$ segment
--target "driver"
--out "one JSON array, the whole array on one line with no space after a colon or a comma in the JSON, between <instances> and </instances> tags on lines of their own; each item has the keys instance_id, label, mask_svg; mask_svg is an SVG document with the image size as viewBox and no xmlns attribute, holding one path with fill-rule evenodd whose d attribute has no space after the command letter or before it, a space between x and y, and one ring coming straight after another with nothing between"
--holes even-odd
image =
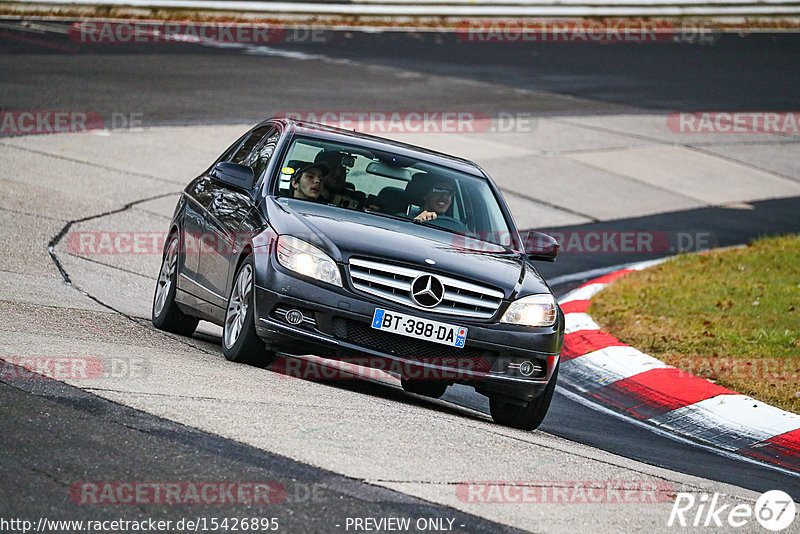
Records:
<instances>
[{"instance_id":1,"label":"driver","mask_svg":"<svg viewBox=\"0 0 800 534\"><path fill-rule=\"evenodd\" d=\"M322 189L320 195L320 200L341 207L355 209L360 209L360 203L358 199L348 193L345 183L346 183L347 171L345 167L342 163L342 153L337 151L323 150L316 155L315 159L315 163L321 163L327 165L331 171L322 177Z\"/></svg>"},{"instance_id":2,"label":"driver","mask_svg":"<svg viewBox=\"0 0 800 534\"><path fill-rule=\"evenodd\" d=\"M428 188L423 198L423 202L422 211L414 217L414 220L427 221L435 219L439 216L445 215L452 203L454 191L454 184L450 180L442 178L436 178Z\"/></svg>"}]
</instances>

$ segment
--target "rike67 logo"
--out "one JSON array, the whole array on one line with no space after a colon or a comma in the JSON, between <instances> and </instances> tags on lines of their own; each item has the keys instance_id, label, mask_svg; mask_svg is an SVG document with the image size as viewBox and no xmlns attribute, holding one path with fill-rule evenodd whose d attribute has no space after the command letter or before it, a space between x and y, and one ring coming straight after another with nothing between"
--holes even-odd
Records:
<instances>
[{"instance_id":1,"label":"rike67 logo","mask_svg":"<svg viewBox=\"0 0 800 534\"><path fill-rule=\"evenodd\" d=\"M796 506L792 498L785 492L778 490L772 490L766 492L759 497L754 505L747 503L731 504L721 504L719 493L710 494L677 493L673 507L666 526L693 527L722 527L739 528L750 524L753 518L765 529L775 532L783 531L791 525L796 515Z\"/></svg>"}]
</instances>

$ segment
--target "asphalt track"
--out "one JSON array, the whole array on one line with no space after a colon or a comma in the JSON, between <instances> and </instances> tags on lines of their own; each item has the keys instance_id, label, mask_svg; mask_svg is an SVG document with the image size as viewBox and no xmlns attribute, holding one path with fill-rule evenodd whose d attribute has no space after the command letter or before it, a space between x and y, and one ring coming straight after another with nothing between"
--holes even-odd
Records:
<instances>
[{"instance_id":1,"label":"asphalt track","mask_svg":"<svg viewBox=\"0 0 800 534\"><path fill-rule=\"evenodd\" d=\"M115 113L141 113L146 125L252 122L285 109L319 109L322 100L329 109L481 109L488 112L583 113L686 109L740 109L791 110L798 100L800 48L794 35L724 36L713 46L670 44L630 46L574 44L486 46L477 52L450 38L433 35L363 35L330 37L328 44L295 45L294 49L309 54L323 53L422 73L389 86L347 76L349 62L305 63L286 69L270 63L270 55L286 56L289 45L255 55L250 50L188 47L169 54L158 48L90 47L77 51L73 44L48 32L35 36L5 31L0 42L0 67L4 74L0 92L2 109L93 109L106 116ZM212 478L237 467L244 470L239 477L280 478L275 472L257 471L276 459L257 450L141 415L91 398L50 382L37 392L3 388L3 429L17 425L17 432L3 432L4 472L13 473L16 490L1 501L34 514L57 500L21 501L19 487L41 488L54 466L55 455L42 454L46 436L69 436L69 447L102 457L105 445L115 443L118 468L124 472L126 462L139 465L143 455L156 459L180 446L212 456L208 462L198 457L196 465L146 461L153 473L183 472L205 466L198 475ZM778 487L800 500L799 478L665 438L557 395L541 430L644 462L760 491ZM758 235L800 230L797 198L754 202L744 218L738 211L713 207L572 226L567 229L637 229L713 233L718 245L738 244ZM646 258L634 255L575 254L540 269L550 279ZM412 508L429 506L397 494L373 496L369 487L354 506L368 509L377 501L409 513L433 514L440 512ZM534 90L535 98L516 96L512 88L503 94L488 94L485 86L448 82L448 76ZM296 526L309 521L321 531L324 510L298 501ZM445 399L485 411L473 395L453 387ZM355 390L391 397L395 395L367 383L352 386ZM112 433L163 425L169 430L117 436ZM326 490L334 494L349 481L336 479ZM279 465L277 470L297 469L301 481L304 465ZM468 519L471 529L500 529ZM40 419L43 411L54 420L71 423L56 425ZM576 279L556 288L560 293L581 281ZM142 435L150 437L146 445L135 443ZM125 422L130 416L142 423L135 425ZM306 473L307 480L316 480L319 475ZM24 477L18 466L29 466ZM117 426L108 428L109 417Z\"/></svg>"},{"instance_id":2,"label":"asphalt track","mask_svg":"<svg viewBox=\"0 0 800 534\"><path fill-rule=\"evenodd\" d=\"M69 480L130 480L131 474L154 481L173 480L192 472L193 481L204 483L228 480L280 484L277 494L247 507L247 517L276 518L281 531L295 532L334 531L350 517L376 516L449 518L457 526L477 532L520 532L515 529L392 491L370 485L171 422L104 400L58 381L43 379L27 381L25 389L0 382L0 396L3 400L2 467L5 476L0 491L2 517L11 517L109 521L122 518L131 521L145 521L156 516L178 522L181 518L242 517L242 502L199 505L180 511L166 503L155 506L127 508L121 515L118 504L102 504L82 507L64 506L64 493L71 485ZM73 504L80 498L78 492L72 494ZM98 471L87 466L103 466Z\"/></svg>"}]
</instances>

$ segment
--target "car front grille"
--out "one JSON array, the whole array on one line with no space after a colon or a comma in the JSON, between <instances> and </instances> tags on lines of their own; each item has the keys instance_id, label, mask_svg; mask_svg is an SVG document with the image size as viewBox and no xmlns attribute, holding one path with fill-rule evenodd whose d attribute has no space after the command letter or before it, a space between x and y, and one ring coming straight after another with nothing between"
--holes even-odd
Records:
<instances>
[{"instance_id":1,"label":"car front grille","mask_svg":"<svg viewBox=\"0 0 800 534\"><path fill-rule=\"evenodd\" d=\"M498 352L466 346L462 349L373 329L370 325L347 319L335 319L334 330L336 336L351 343L384 353L411 360L443 365L484 373L488 373L491 369L493 360L498 356Z\"/></svg>"},{"instance_id":2,"label":"car front grille","mask_svg":"<svg viewBox=\"0 0 800 534\"><path fill-rule=\"evenodd\" d=\"M397 303L431 312L472 318L487 319L494 315L501 304L503 293L495 289L438 274L433 275L444 284L444 296L441 303L431 309L421 306L411 299L410 293L412 282L419 276L431 273L407 267L369 260L353 258L349 261L351 281L357 290Z\"/></svg>"}]
</instances>

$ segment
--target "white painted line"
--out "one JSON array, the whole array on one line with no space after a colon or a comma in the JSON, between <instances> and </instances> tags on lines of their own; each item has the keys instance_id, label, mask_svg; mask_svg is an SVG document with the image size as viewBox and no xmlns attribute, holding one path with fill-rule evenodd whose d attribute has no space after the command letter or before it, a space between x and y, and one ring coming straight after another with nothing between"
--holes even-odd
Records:
<instances>
[{"instance_id":1,"label":"white painted line","mask_svg":"<svg viewBox=\"0 0 800 534\"><path fill-rule=\"evenodd\" d=\"M582 391L589 391L650 370L671 367L663 362L629 346L611 346L562 362L561 367L569 374L568 383Z\"/></svg>"},{"instance_id":2,"label":"white painted line","mask_svg":"<svg viewBox=\"0 0 800 534\"><path fill-rule=\"evenodd\" d=\"M622 264L614 266L599 268L589 270L551 278L547 280L551 287L560 285L577 280L586 280L591 279L624 269L629 268L629 266L634 264Z\"/></svg>"},{"instance_id":3,"label":"white painted line","mask_svg":"<svg viewBox=\"0 0 800 534\"><path fill-rule=\"evenodd\" d=\"M564 303L579 300L587 300L606 287L608 284L598 283L592 283L576 289L559 299L559 303Z\"/></svg>"},{"instance_id":4,"label":"white painted line","mask_svg":"<svg viewBox=\"0 0 800 534\"><path fill-rule=\"evenodd\" d=\"M736 450L793 430L800 428L800 415L790 413L743 395L735 394L716 396L676 410L652 419L654 423L679 433L691 435L729 450Z\"/></svg>"},{"instance_id":5,"label":"white painted line","mask_svg":"<svg viewBox=\"0 0 800 534\"><path fill-rule=\"evenodd\" d=\"M565 334L569 334L581 330L600 330L599 325L593 321L589 315L585 313L569 313L565 315Z\"/></svg>"},{"instance_id":6,"label":"white painted line","mask_svg":"<svg viewBox=\"0 0 800 534\"><path fill-rule=\"evenodd\" d=\"M548 279L548 284L552 287L579 280L587 280L595 278L618 271L626 269L639 270L668 260L670 258L666 257L653 260L620 264L608 267L603 267L556 277ZM646 267L637 268L643 265Z\"/></svg>"},{"instance_id":7,"label":"white painted line","mask_svg":"<svg viewBox=\"0 0 800 534\"><path fill-rule=\"evenodd\" d=\"M649 260L635 263L630 265L628 268L633 270L640 271L662 263L668 260L670 258L658 258L660 259Z\"/></svg>"}]
</instances>

